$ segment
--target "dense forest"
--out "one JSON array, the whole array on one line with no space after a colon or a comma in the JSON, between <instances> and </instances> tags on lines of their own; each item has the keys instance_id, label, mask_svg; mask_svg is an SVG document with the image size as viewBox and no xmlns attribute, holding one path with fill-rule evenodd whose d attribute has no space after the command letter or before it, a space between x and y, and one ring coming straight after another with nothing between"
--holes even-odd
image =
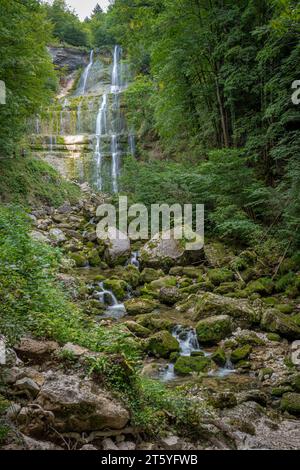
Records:
<instances>
[{"instance_id":1,"label":"dense forest","mask_svg":"<svg viewBox=\"0 0 300 470\"><path fill-rule=\"evenodd\" d=\"M291 361L292 342L300 340L300 5L296 0L114 0L105 12L97 3L91 15L82 22L66 1L0 0L0 80L5 83L6 102L0 106L0 447L33 448L33 440L43 441L44 449L92 447L105 450L161 449L222 449L263 448L265 437L267 448L299 448L300 383L298 362ZM37 132L42 119L52 125L56 111L62 127L67 113L82 117L88 72L99 59L95 70L107 80L106 72L118 64L116 44L122 48L124 70L130 70L130 78L122 90L121 107L137 140L134 155L123 155L119 188L111 195L66 179L40 155L35 155L45 144L36 137L34 146L30 124L36 120ZM196 262L187 262L184 245L176 259L166 255L156 260L152 241L129 244L122 256L113 259L112 249L95 236L96 206L107 201L117 204L118 194L127 195L131 203L156 204L204 204L207 243ZM80 405L87 410L85 417L64 396L65 390L81 389L82 373L99 388L97 394L87 390L92 404L78 393ZM80 62L72 76L72 87L62 94L71 74L65 64L57 66L50 52L64 51ZM101 103L96 124L96 157L101 135L101 117L108 101L118 95L109 84L109 92L89 94ZM262 412L271 419L278 413L279 442L257 425ZM59 151L66 152L66 138L60 127L55 143ZM76 123L80 143L87 150L91 143ZM115 318L107 313L121 304L123 316ZM51 386L62 391L54 405ZM246 433L248 441L242 445L237 433ZM25 444L14 444L19 431ZM245 405L237 417L229 412ZM21 397L17 413L11 406ZM17 354L24 361L21 366L13 356ZM171 374L174 386L164 383ZM48 137L53 152L53 134ZM256 418L248 417L250 407Z\"/></svg>"}]
</instances>

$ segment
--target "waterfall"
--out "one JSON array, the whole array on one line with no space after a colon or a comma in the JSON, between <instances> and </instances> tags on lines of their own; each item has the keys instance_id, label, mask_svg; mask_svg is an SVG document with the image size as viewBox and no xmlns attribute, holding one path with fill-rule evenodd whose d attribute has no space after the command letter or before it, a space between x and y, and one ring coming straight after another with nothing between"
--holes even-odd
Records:
<instances>
[{"instance_id":1,"label":"waterfall","mask_svg":"<svg viewBox=\"0 0 300 470\"><path fill-rule=\"evenodd\" d=\"M90 55L90 59L89 63L84 72L83 77L83 83L82 92L83 96L85 94L87 82L91 68L93 64L94 51L92 50L91 49Z\"/></svg>"},{"instance_id":2,"label":"waterfall","mask_svg":"<svg viewBox=\"0 0 300 470\"><path fill-rule=\"evenodd\" d=\"M112 80L111 93L115 94L120 92L121 90L121 81L120 66L121 50L120 46L116 45L114 49L113 66L112 76Z\"/></svg>"},{"instance_id":3,"label":"waterfall","mask_svg":"<svg viewBox=\"0 0 300 470\"><path fill-rule=\"evenodd\" d=\"M101 137L106 134L107 130L107 94L104 94L102 97L101 105L100 105L97 117L96 124L96 146L95 153L97 173L97 186L100 191L102 188L102 156L101 141Z\"/></svg>"},{"instance_id":4,"label":"waterfall","mask_svg":"<svg viewBox=\"0 0 300 470\"><path fill-rule=\"evenodd\" d=\"M140 267L140 263L138 259L139 255L139 252L132 252L130 260L127 263L127 265L132 265L138 268L139 269Z\"/></svg>"},{"instance_id":5,"label":"waterfall","mask_svg":"<svg viewBox=\"0 0 300 470\"><path fill-rule=\"evenodd\" d=\"M112 184L113 192L116 193L118 192L118 184L119 164L119 157L118 146L117 135L113 133L111 141L112 165L112 169L111 173L112 179Z\"/></svg>"},{"instance_id":6,"label":"waterfall","mask_svg":"<svg viewBox=\"0 0 300 470\"><path fill-rule=\"evenodd\" d=\"M129 147L130 153L134 158L136 150L135 147L135 135L131 133L128 138L129 143Z\"/></svg>"},{"instance_id":7,"label":"waterfall","mask_svg":"<svg viewBox=\"0 0 300 470\"><path fill-rule=\"evenodd\" d=\"M104 283L100 281L99 286L101 290L98 294L99 300L102 304L109 303L109 305L106 313L101 316L105 317L118 319L122 317L126 314L126 310L124 304L118 302L118 301L113 292L104 288Z\"/></svg>"},{"instance_id":8,"label":"waterfall","mask_svg":"<svg viewBox=\"0 0 300 470\"><path fill-rule=\"evenodd\" d=\"M77 131L79 135L81 131L81 115L82 101L80 101L79 105L78 103L77 112Z\"/></svg>"}]
</instances>

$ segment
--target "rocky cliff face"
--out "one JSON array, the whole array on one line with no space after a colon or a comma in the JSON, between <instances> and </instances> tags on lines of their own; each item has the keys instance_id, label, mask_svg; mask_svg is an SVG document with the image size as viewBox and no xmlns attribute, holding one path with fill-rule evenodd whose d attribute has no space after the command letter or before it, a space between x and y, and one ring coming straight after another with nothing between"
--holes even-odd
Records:
<instances>
[{"instance_id":1,"label":"rocky cliff face","mask_svg":"<svg viewBox=\"0 0 300 470\"><path fill-rule=\"evenodd\" d=\"M68 72L73 72L79 68L85 67L89 61L89 54L86 52L77 48L67 47L54 47L50 46L48 49L51 56L55 65L58 69L67 68Z\"/></svg>"}]
</instances>

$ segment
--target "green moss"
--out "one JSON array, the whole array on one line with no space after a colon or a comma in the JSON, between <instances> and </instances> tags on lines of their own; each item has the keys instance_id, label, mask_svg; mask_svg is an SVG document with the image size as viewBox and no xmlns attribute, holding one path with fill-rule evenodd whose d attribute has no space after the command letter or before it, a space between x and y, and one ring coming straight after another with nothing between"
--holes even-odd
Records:
<instances>
[{"instance_id":1,"label":"green moss","mask_svg":"<svg viewBox=\"0 0 300 470\"><path fill-rule=\"evenodd\" d=\"M145 347L146 351L151 354L159 357L168 358L172 352L178 352L180 350L178 341L166 330L164 331L160 331L156 333L146 340Z\"/></svg>"},{"instance_id":2,"label":"green moss","mask_svg":"<svg viewBox=\"0 0 300 470\"><path fill-rule=\"evenodd\" d=\"M88 253L87 258L90 265L90 266L95 267L100 265L101 260L97 250L95 248Z\"/></svg>"},{"instance_id":3,"label":"green moss","mask_svg":"<svg viewBox=\"0 0 300 470\"><path fill-rule=\"evenodd\" d=\"M133 315L133 316L137 315L150 313L154 310L160 305L157 301L145 298L134 298L136 299L131 299L126 301L125 303L125 307L128 314L129 315Z\"/></svg>"},{"instance_id":4,"label":"green moss","mask_svg":"<svg viewBox=\"0 0 300 470\"><path fill-rule=\"evenodd\" d=\"M151 335L151 331L140 324L132 321L129 321L124 323L129 330L137 336L143 338L145 338Z\"/></svg>"},{"instance_id":5,"label":"green moss","mask_svg":"<svg viewBox=\"0 0 300 470\"><path fill-rule=\"evenodd\" d=\"M199 321L196 327L196 331L200 343L208 344L206 343L213 343L213 344L217 343L223 339L231 333L232 327L231 320L229 316L225 315L218 316L212 317Z\"/></svg>"},{"instance_id":6,"label":"green moss","mask_svg":"<svg viewBox=\"0 0 300 470\"><path fill-rule=\"evenodd\" d=\"M296 281L296 276L294 273L290 272L286 274L278 279L275 283L275 288L276 292L282 292L286 291L289 287L294 285Z\"/></svg>"},{"instance_id":7,"label":"green moss","mask_svg":"<svg viewBox=\"0 0 300 470\"><path fill-rule=\"evenodd\" d=\"M163 277L164 275L163 271L160 269L146 268L142 271L141 276L141 282L144 283L151 283L151 282Z\"/></svg>"},{"instance_id":8,"label":"green moss","mask_svg":"<svg viewBox=\"0 0 300 470\"><path fill-rule=\"evenodd\" d=\"M232 293L237 290L241 288L241 283L233 282L225 282L227 283L222 283L220 286L213 290L217 294L223 295L227 294Z\"/></svg>"},{"instance_id":9,"label":"green moss","mask_svg":"<svg viewBox=\"0 0 300 470\"><path fill-rule=\"evenodd\" d=\"M287 393L285 394L284 394L281 400L280 407L282 411L286 411L294 415L299 416L300 414L300 394L296 393Z\"/></svg>"},{"instance_id":10,"label":"green moss","mask_svg":"<svg viewBox=\"0 0 300 470\"><path fill-rule=\"evenodd\" d=\"M72 253L69 255L71 259L72 259L75 261L76 265L76 267L85 267L88 263L88 261L84 253L83 252L79 252L77 253Z\"/></svg>"},{"instance_id":11,"label":"green moss","mask_svg":"<svg viewBox=\"0 0 300 470\"><path fill-rule=\"evenodd\" d=\"M237 363L248 358L252 350L251 346L249 345L245 345L234 350L231 354L231 360L233 363Z\"/></svg>"},{"instance_id":12,"label":"green moss","mask_svg":"<svg viewBox=\"0 0 300 470\"><path fill-rule=\"evenodd\" d=\"M29 157L26 158L0 159L0 201L7 203L17 203L26 206L34 201L35 205L41 204L45 204L57 207L62 204L65 200L69 200L71 203L75 203L80 196L80 190L78 186L69 182L61 177L55 169L44 161L40 159Z\"/></svg>"},{"instance_id":13,"label":"green moss","mask_svg":"<svg viewBox=\"0 0 300 470\"><path fill-rule=\"evenodd\" d=\"M227 357L226 359L226 354L223 348L218 348L213 354L211 357L211 358L216 364L220 366L224 366L226 363Z\"/></svg>"},{"instance_id":14,"label":"green moss","mask_svg":"<svg viewBox=\"0 0 300 470\"><path fill-rule=\"evenodd\" d=\"M276 342L280 342L281 340L281 338L279 334L273 333L268 333L267 335L267 339L270 341Z\"/></svg>"},{"instance_id":15,"label":"green moss","mask_svg":"<svg viewBox=\"0 0 300 470\"><path fill-rule=\"evenodd\" d=\"M116 279L109 279L104 281L104 285L105 289L111 290L119 300L123 300L126 297L127 293L127 284L125 281Z\"/></svg>"},{"instance_id":16,"label":"green moss","mask_svg":"<svg viewBox=\"0 0 300 470\"><path fill-rule=\"evenodd\" d=\"M212 364L211 360L206 357L192 357L180 356L175 363L174 368L175 372L179 375L187 375L193 372L199 373L202 372L207 372L211 368Z\"/></svg>"},{"instance_id":17,"label":"green moss","mask_svg":"<svg viewBox=\"0 0 300 470\"><path fill-rule=\"evenodd\" d=\"M268 278L261 278L255 281L252 281L247 285L246 290L247 294L250 295L256 293L263 295L269 295L273 292L274 286L272 279Z\"/></svg>"},{"instance_id":18,"label":"green moss","mask_svg":"<svg viewBox=\"0 0 300 470\"><path fill-rule=\"evenodd\" d=\"M233 281L234 277L234 273L230 270L225 268L215 268L217 269L212 269L208 271L208 277L211 282L215 285L217 286L223 283Z\"/></svg>"},{"instance_id":19,"label":"green moss","mask_svg":"<svg viewBox=\"0 0 300 470\"><path fill-rule=\"evenodd\" d=\"M280 387L276 387L272 388L271 393L272 396L275 397L282 397L285 393L292 392L292 387L288 386L278 386Z\"/></svg>"},{"instance_id":20,"label":"green moss","mask_svg":"<svg viewBox=\"0 0 300 470\"><path fill-rule=\"evenodd\" d=\"M278 310L285 314L291 314L294 310L294 306L290 304L278 304L276 307Z\"/></svg>"}]
</instances>

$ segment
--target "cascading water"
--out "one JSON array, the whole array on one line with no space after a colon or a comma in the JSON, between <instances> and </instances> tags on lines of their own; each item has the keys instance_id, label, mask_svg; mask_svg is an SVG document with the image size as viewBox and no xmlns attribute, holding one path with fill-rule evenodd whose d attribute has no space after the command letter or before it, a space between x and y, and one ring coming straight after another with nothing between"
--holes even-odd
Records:
<instances>
[{"instance_id":1,"label":"cascading water","mask_svg":"<svg viewBox=\"0 0 300 470\"><path fill-rule=\"evenodd\" d=\"M139 270L140 266L140 263L138 259L139 255L139 252L132 252L131 255L131 257L127 264L130 265L132 265L138 268Z\"/></svg>"},{"instance_id":2,"label":"cascading water","mask_svg":"<svg viewBox=\"0 0 300 470\"><path fill-rule=\"evenodd\" d=\"M86 89L86 87L90 71L93 65L94 52L95 51L91 50L90 55L90 59L89 63L86 68L83 75L83 80L82 93L84 96Z\"/></svg>"},{"instance_id":3,"label":"cascading water","mask_svg":"<svg viewBox=\"0 0 300 470\"><path fill-rule=\"evenodd\" d=\"M121 54L122 50L121 50L120 46L116 45L114 49L113 67L112 76L112 80L111 93L115 94L120 92L121 90L121 83L120 64Z\"/></svg>"},{"instance_id":4,"label":"cascading water","mask_svg":"<svg viewBox=\"0 0 300 470\"><path fill-rule=\"evenodd\" d=\"M96 160L97 178L97 186L100 191L102 188L102 156L101 141L101 137L106 134L107 130L107 94L104 94L102 98L97 117L96 124L96 143L95 156Z\"/></svg>"},{"instance_id":5,"label":"cascading water","mask_svg":"<svg viewBox=\"0 0 300 470\"><path fill-rule=\"evenodd\" d=\"M135 135L133 134L129 134L128 141L129 145L129 149L130 153L134 158L136 152L135 141Z\"/></svg>"},{"instance_id":6,"label":"cascading water","mask_svg":"<svg viewBox=\"0 0 300 470\"><path fill-rule=\"evenodd\" d=\"M192 355L192 353L199 352L203 353L204 356L209 357L213 353L207 352L200 347L195 329L191 328L187 329L182 327L181 325L177 325L174 329L172 333L173 337L176 338L179 343L180 349L180 355L183 356L188 357ZM226 363L224 367L217 370L213 370L208 373L208 375L218 377L225 377L234 371L234 367L229 358L228 357ZM176 375L174 371L174 363L169 363L165 369L161 373L160 377L162 381L167 382L175 379Z\"/></svg>"},{"instance_id":7,"label":"cascading water","mask_svg":"<svg viewBox=\"0 0 300 470\"><path fill-rule=\"evenodd\" d=\"M99 301L104 304L108 304L108 306L106 312L100 317L106 317L118 319L122 317L126 314L126 310L124 304L118 302L117 298L115 296L112 291L105 289L104 286L103 282L100 282L99 285L100 290L98 294Z\"/></svg>"},{"instance_id":8,"label":"cascading water","mask_svg":"<svg viewBox=\"0 0 300 470\"><path fill-rule=\"evenodd\" d=\"M114 193L118 193L118 185L119 165L119 159L118 144L117 135L113 134L111 138L111 143L112 163L112 168L111 172L112 182L112 188Z\"/></svg>"}]
</instances>

